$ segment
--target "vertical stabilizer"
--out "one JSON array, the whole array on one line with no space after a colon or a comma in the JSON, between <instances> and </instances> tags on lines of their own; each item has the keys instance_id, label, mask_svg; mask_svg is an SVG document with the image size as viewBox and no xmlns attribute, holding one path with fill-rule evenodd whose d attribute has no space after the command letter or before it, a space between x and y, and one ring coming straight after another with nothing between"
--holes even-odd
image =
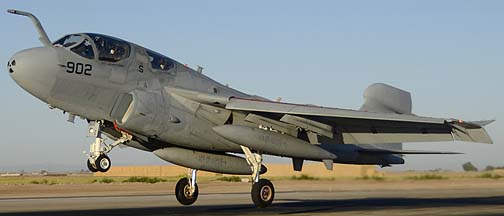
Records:
<instances>
[{"instance_id":1,"label":"vertical stabilizer","mask_svg":"<svg viewBox=\"0 0 504 216\"><path fill-rule=\"evenodd\" d=\"M360 110L369 112L386 113L406 114L411 115L412 113L412 104L411 95L409 92L381 83L374 83L367 88L364 92L364 97L365 101ZM403 150L403 143L391 143L389 144L373 144L372 146L376 148L390 150L394 150L398 151Z\"/></svg>"},{"instance_id":2,"label":"vertical stabilizer","mask_svg":"<svg viewBox=\"0 0 504 216\"><path fill-rule=\"evenodd\" d=\"M410 93L400 89L381 83L374 83L367 88L364 92L364 97L365 101L360 110L365 111L372 112L385 113L408 114L412 114L412 102Z\"/></svg>"}]
</instances>

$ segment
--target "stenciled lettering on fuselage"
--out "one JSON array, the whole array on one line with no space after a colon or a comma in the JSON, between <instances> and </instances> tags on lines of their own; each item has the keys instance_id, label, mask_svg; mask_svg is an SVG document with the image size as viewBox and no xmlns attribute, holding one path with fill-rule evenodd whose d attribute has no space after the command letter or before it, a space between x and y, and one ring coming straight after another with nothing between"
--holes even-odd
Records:
<instances>
[{"instance_id":1,"label":"stenciled lettering on fuselage","mask_svg":"<svg viewBox=\"0 0 504 216\"><path fill-rule=\"evenodd\" d=\"M91 76L92 68L93 68L91 64L76 63L69 61L66 65L66 72L68 73L81 74L89 76Z\"/></svg>"},{"instance_id":2,"label":"stenciled lettering on fuselage","mask_svg":"<svg viewBox=\"0 0 504 216\"><path fill-rule=\"evenodd\" d=\"M143 73L144 71L144 67L141 63L138 68L138 72Z\"/></svg>"}]
</instances>

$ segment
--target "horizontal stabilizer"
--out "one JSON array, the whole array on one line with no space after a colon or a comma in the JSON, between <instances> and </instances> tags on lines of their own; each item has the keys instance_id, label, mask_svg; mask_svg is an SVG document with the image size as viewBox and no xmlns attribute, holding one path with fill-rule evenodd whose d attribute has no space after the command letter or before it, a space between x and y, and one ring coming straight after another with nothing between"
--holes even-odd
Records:
<instances>
[{"instance_id":1,"label":"horizontal stabilizer","mask_svg":"<svg viewBox=\"0 0 504 216\"><path fill-rule=\"evenodd\" d=\"M464 153L452 152L432 151L428 151L408 150L397 150L377 149L360 149L358 150L360 153L379 154L462 154Z\"/></svg>"}]
</instances>

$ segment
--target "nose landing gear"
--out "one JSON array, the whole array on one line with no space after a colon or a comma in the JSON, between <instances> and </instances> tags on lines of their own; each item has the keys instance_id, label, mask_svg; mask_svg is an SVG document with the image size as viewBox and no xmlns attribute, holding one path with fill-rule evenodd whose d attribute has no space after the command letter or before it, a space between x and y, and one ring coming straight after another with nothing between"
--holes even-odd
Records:
<instances>
[{"instance_id":1,"label":"nose landing gear","mask_svg":"<svg viewBox=\"0 0 504 216\"><path fill-rule=\"evenodd\" d=\"M125 132L121 131L122 136L111 144L106 144L102 136L103 121L90 121L88 129L88 136L95 137L95 142L90 144L90 151L88 155L87 165L88 169L92 172L106 172L110 169L111 165L111 161L107 154L116 146L120 144L124 144L132 139L131 135Z\"/></svg>"}]
</instances>

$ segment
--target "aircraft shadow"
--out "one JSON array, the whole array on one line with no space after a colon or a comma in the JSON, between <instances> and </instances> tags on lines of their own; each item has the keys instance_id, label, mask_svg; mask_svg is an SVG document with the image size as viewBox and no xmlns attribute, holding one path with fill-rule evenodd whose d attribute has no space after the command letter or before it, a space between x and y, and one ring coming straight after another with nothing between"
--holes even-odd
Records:
<instances>
[{"instance_id":1,"label":"aircraft shadow","mask_svg":"<svg viewBox=\"0 0 504 216\"><path fill-rule=\"evenodd\" d=\"M373 198L355 199L333 200L314 200L292 199L279 199L276 201L288 201L286 202L273 204L270 208L258 209L250 205L241 204L237 205L232 204L223 206L200 206L196 205L192 206L160 207L113 209L83 210L57 211L37 212L8 213L0 215L49 215L53 216L72 215L76 216L83 215L109 215L113 216L120 215L142 215L146 216L165 215L258 215L301 214L305 215L325 213L341 213L351 211L395 210L400 209L407 211L411 209L435 207L436 208L462 207L475 206L493 206L504 205L504 196L497 196L493 197L446 198ZM502 213L493 215L502 215Z\"/></svg>"}]
</instances>

